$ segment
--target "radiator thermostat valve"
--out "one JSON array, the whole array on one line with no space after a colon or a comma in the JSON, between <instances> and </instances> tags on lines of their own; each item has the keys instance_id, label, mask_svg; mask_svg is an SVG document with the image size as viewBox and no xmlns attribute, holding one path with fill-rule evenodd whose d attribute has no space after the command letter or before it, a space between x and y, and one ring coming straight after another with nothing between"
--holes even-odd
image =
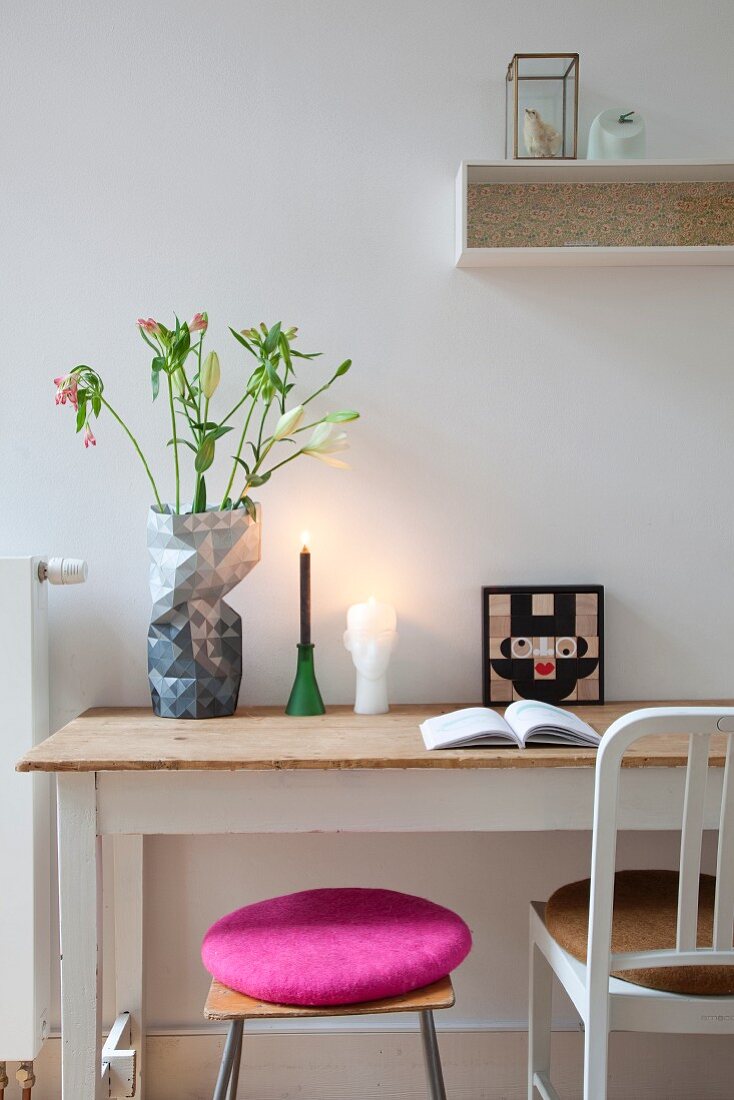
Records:
<instances>
[{"instance_id":1,"label":"radiator thermostat valve","mask_svg":"<svg viewBox=\"0 0 734 1100\"><path fill-rule=\"evenodd\" d=\"M38 572L40 581L48 580L49 583L56 585L67 585L84 583L87 579L88 571L87 563L82 559L54 557L45 562L40 562Z\"/></svg>"}]
</instances>

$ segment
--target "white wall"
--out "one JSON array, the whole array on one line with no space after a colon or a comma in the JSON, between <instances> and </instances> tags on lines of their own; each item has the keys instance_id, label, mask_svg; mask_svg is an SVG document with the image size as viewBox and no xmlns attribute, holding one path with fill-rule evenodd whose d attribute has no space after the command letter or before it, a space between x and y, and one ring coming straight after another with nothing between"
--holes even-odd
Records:
<instances>
[{"instance_id":1,"label":"white wall","mask_svg":"<svg viewBox=\"0 0 734 1100\"><path fill-rule=\"evenodd\" d=\"M0 52L3 421L0 436L5 504L0 553L63 552L87 557L91 576L85 589L52 592L54 721L59 724L90 704L146 704L145 635L149 608L145 543L146 483L115 423L99 421L97 450L84 452L67 409L54 408L51 378L79 361L99 366L111 397L131 413L158 468L166 461L164 407L149 405L148 359L134 319L207 309L231 398L244 367L226 326L281 319L300 324L305 348L325 350L327 363L355 359L337 402L362 409L347 475L304 461L266 487L263 562L232 597L245 622L244 703L284 703L296 649L297 534L307 525L313 533L315 634L320 682L329 702L349 701L353 675L339 637L347 604L372 592L397 604L401 635L391 686L395 700L461 701L479 697L479 588L483 583L599 581L607 585L609 698L731 696L734 658L732 560L733 269L458 271L452 267L453 179L460 158L503 155L504 70L514 50L578 50L581 55L581 133L602 106L635 107L647 116L650 157L734 156L734 88L730 72L734 5L713 0L534 0L251 2L4 2ZM525 901L586 870L587 836L377 839L347 837L153 841L148 860L149 989L152 1021L170 1025L198 1020L205 985L197 945L206 924L228 908L271 892L318 883L377 883L422 891L467 913L476 928L477 952L460 977L460 1018L519 1020L524 1016ZM665 861L673 849L665 840L625 848L630 861Z\"/></svg>"}]
</instances>

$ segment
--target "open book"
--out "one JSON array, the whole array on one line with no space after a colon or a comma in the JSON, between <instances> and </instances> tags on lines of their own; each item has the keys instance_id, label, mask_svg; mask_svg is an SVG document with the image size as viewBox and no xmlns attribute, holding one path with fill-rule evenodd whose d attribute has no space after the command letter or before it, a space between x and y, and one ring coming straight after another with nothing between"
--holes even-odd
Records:
<instances>
[{"instance_id":1,"label":"open book","mask_svg":"<svg viewBox=\"0 0 734 1100\"><path fill-rule=\"evenodd\" d=\"M550 704L529 700L519 700L508 706L503 717L493 710L485 707L471 707L428 719L421 724L420 728L427 749L485 746L505 746L521 748L538 745L570 745L596 748L602 739L588 724L574 714Z\"/></svg>"}]
</instances>

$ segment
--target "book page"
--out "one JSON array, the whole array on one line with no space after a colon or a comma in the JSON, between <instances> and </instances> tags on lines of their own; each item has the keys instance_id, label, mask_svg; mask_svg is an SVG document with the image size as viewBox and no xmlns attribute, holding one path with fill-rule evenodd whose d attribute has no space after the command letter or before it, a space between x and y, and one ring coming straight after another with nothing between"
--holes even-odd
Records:
<instances>
[{"instance_id":1,"label":"book page","mask_svg":"<svg viewBox=\"0 0 734 1100\"><path fill-rule=\"evenodd\" d=\"M473 707L434 717L423 722L420 727L427 749L445 748L477 743L488 744L518 744L517 736L505 720L496 712L488 708L480 707Z\"/></svg>"},{"instance_id":2,"label":"book page","mask_svg":"<svg viewBox=\"0 0 734 1100\"><path fill-rule=\"evenodd\" d=\"M550 704L532 700L522 700L511 704L505 712L507 721L515 731L521 743L525 743L532 734L547 734L549 743L562 743L563 734L567 742L597 745L601 739L590 725L574 714Z\"/></svg>"}]
</instances>

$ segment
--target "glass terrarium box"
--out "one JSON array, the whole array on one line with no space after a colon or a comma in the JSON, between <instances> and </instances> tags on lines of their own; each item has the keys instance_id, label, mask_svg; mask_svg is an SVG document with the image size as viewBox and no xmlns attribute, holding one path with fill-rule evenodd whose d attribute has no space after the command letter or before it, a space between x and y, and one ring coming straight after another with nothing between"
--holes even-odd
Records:
<instances>
[{"instance_id":1,"label":"glass terrarium box","mask_svg":"<svg viewBox=\"0 0 734 1100\"><path fill-rule=\"evenodd\" d=\"M506 117L505 156L509 159L575 159L577 155L579 64L579 54L525 54L515 53L508 67L506 78Z\"/></svg>"}]
</instances>

